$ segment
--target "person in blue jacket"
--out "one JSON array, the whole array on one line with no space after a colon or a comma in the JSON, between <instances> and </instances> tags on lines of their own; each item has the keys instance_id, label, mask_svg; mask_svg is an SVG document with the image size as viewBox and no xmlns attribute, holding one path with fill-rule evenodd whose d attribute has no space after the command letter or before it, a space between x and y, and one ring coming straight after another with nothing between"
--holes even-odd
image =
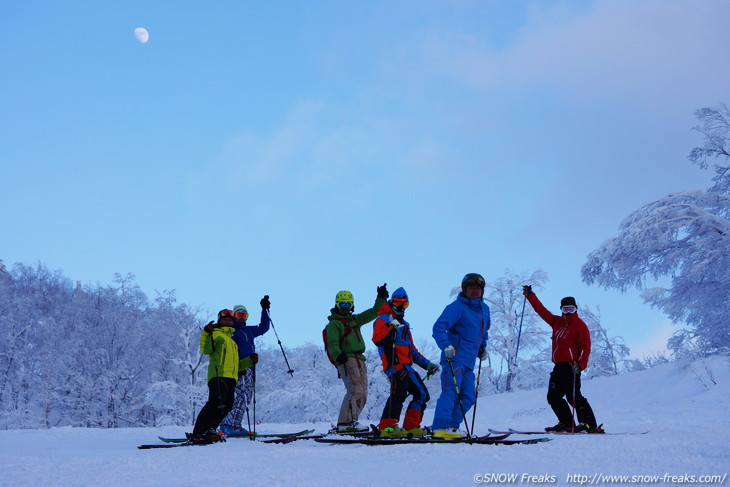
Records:
<instances>
[{"instance_id":1,"label":"person in blue jacket","mask_svg":"<svg viewBox=\"0 0 730 487\"><path fill-rule=\"evenodd\" d=\"M465 275L462 281L462 290L455 301L447 305L433 327L432 335L441 351L441 394L437 402L432 427L434 437L444 438L459 438L466 435L458 428L476 399L474 365L477 357L483 360L487 357L486 346L490 324L490 313L488 305L483 301L485 281L481 275L474 273ZM458 386L458 394L454 381L454 377Z\"/></svg>"},{"instance_id":2,"label":"person in blue jacket","mask_svg":"<svg viewBox=\"0 0 730 487\"><path fill-rule=\"evenodd\" d=\"M234 319L234 333L232 338L238 347L239 355L239 378L235 388L235 398L233 407L229 413L223 420L218 428L227 436L246 436L250 434L242 425L243 417L252 399L255 379L255 366L258 361L258 356L255 350L254 339L266 333L270 327L270 319L269 312L270 304L269 297L267 294L260 302L262 310L260 324L256 326L246 326L248 312L244 305L237 305L233 307Z\"/></svg>"}]
</instances>

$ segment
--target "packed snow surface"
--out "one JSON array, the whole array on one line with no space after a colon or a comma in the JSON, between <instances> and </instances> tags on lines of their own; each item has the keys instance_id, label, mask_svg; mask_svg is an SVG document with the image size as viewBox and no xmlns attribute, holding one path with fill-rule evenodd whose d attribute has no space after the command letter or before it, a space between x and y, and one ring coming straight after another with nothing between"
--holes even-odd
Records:
<instances>
[{"instance_id":1,"label":"packed snow surface","mask_svg":"<svg viewBox=\"0 0 730 487\"><path fill-rule=\"evenodd\" d=\"M280 446L235 438L218 445L138 451L139 444L158 443L157 436L179 436L191 427L137 428L107 430L75 428L0 431L0 486L179 486L399 486L410 485L443 487L489 483L516 484L678 484L726 485L730 462L730 365L727 358L715 357L685 365L665 364L649 370L585 381L582 388L607 432L649 432L645 434L610 436L553 436L553 441L532 445L401 445L393 446L327 445L303 440ZM556 421L545 401L544 389L480 397L477 408L475 433L485 434L488 428L540 429ZM257 430L262 433L314 428L321 433L330 427L330 421L313 424L260 424ZM433 416L434 397L425 416L427 425Z\"/></svg>"}]
</instances>

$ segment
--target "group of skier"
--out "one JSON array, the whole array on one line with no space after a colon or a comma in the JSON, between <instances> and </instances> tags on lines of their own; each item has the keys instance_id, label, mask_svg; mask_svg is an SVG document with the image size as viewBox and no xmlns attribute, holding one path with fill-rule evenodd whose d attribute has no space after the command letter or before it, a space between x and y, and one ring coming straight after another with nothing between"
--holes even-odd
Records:
<instances>
[{"instance_id":1,"label":"group of skier","mask_svg":"<svg viewBox=\"0 0 730 487\"><path fill-rule=\"evenodd\" d=\"M323 334L326 351L344 384L345 392L334 431L340 433L362 432L370 429L358 421L367 399L368 380L364 353L366 346L361 330L362 326L374 320L372 340L377 347L384 371L390 383L390 393L384 407L378 427L380 436L390 438L419 437L429 434L436 438L453 439L470 435L465 415L475 403L477 394L474 369L477 358L481 361L487 358L486 344L491 323L489 306L484 302L485 279L479 274L471 273L462 278L461 291L455 300L447 305L433 326L432 335L441 352L439 364L429 361L416 348L405 314L410 302L406 290L400 287L390 296L385 283L377 288L377 295L373 307L356 314L354 296L348 291L338 291ZM259 326L247 326L248 311L241 305L219 311L217 323L211 322L205 327L200 340L201 352L210 356L208 375L209 399L199 413L193 432L187 436L193 442L220 442L221 434L232 436L250 434L241 424L254 390L256 355L253 339L267 332L270 326L269 299L266 295L261 301L262 314ZM555 365L550 377L547 399L559 422L545 431L562 431L602 433L588 402L580 390L580 373L588 366L591 344L588 328L578 315L575 298L567 297L560 302L561 315L554 315L543 306L528 284L523 287L523 294L536 313L552 327L552 360ZM440 371L441 392L437 401L431 428L425 428L421 424L429 393L414 365L421 367L430 376ZM401 428L399 421L405 401L410 394L411 400L406 410ZM465 421L466 433L459 428Z\"/></svg>"}]
</instances>

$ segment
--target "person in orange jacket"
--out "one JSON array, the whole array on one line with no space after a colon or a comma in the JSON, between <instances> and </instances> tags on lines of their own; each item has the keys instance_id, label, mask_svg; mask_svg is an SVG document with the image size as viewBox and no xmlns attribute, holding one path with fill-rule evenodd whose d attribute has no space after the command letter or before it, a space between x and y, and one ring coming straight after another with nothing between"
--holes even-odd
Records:
<instances>
[{"instance_id":1,"label":"person in orange jacket","mask_svg":"<svg viewBox=\"0 0 730 487\"><path fill-rule=\"evenodd\" d=\"M569 296L562 299L560 306L562 315L554 315L544 307L530 286L523 287L523 293L537 314L552 327L552 361L555 365L551 373L548 387L547 400L557 417L559 422L554 426L545 428L546 431L565 432L574 432L585 431L589 433L603 433L601 426L597 424L595 416L589 402L581 393L580 373L587 368L591 349L591 341L588 327L578 315L575 298ZM579 421L576 425L569 402L572 406Z\"/></svg>"},{"instance_id":2,"label":"person in orange jacket","mask_svg":"<svg viewBox=\"0 0 730 487\"><path fill-rule=\"evenodd\" d=\"M414 363L432 375L439 371L439 366L426 359L415 347L409 324L404 318L405 310L409 304L408 296L404 288L400 287L394 291L391 299L381 306L378 317L373 324L373 341L378 348L384 371L391 384L390 393L385 405L378 428L382 437L406 437L410 435L417 437L423 436L427 431L421 427L422 416L429 398L429 393L421 377L413 368ZM410 393L412 398L405 415L402 429L398 424L405 400Z\"/></svg>"}]
</instances>

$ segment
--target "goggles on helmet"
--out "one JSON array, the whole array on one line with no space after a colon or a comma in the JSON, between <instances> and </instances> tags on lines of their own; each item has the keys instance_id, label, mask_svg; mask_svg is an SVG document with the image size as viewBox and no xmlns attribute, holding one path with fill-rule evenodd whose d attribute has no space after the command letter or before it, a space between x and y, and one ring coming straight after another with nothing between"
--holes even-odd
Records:
<instances>
[{"instance_id":1,"label":"goggles on helmet","mask_svg":"<svg viewBox=\"0 0 730 487\"><path fill-rule=\"evenodd\" d=\"M484 289L486 283L484 279L480 274L471 273L473 274L467 274L462 281L462 286L465 287L472 286L476 286Z\"/></svg>"},{"instance_id":2,"label":"goggles on helmet","mask_svg":"<svg viewBox=\"0 0 730 487\"><path fill-rule=\"evenodd\" d=\"M398 307L405 309L409 306L409 302L407 299L401 298L392 298L391 302L393 306Z\"/></svg>"},{"instance_id":3,"label":"goggles on helmet","mask_svg":"<svg viewBox=\"0 0 730 487\"><path fill-rule=\"evenodd\" d=\"M572 314L576 312L577 311L577 307L572 305L566 305L561 307L561 311L565 314Z\"/></svg>"},{"instance_id":4,"label":"goggles on helmet","mask_svg":"<svg viewBox=\"0 0 730 487\"><path fill-rule=\"evenodd\" d=\"M225 309L221 311L220 311L218 315L219 319L225 317L233 317L234 315L233 311L229 309Z\"/></svg>"},{"instance_id":5,"label":"goggles on helmet","mask_svg":"<svg viewBox=\"0 0 730 487\"><path fill-rule=\"evenodd\" d=\"M345 301L341 301L343 302L340 302L336 305L341 309L351 309L353 305L353 303Z\"/></svg>"}]
</instances>

